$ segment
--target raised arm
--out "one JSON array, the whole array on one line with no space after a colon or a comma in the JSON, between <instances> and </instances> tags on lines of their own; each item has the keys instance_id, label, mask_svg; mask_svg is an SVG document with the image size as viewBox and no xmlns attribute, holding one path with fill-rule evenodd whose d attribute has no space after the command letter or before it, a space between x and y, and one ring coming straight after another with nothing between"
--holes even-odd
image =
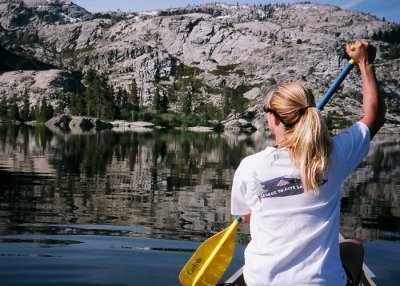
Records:
<instances>
[{"instance_id":1,"label":"raised arm","mask_svg":"<svg viewBox=\"0 0 400 286\"><path fill-rule=\"evenodd\" d=\"M384 124L385 120L385 107L383 99L380 96L374 66L373 64L376 56L376 48L365 41L360 41L356 43L357 48L353 51L350 46L347 46L346 50L348 54L358 65L361 73L362 82L363 110L363 117L360 121L364 123L370 129L371 140Z\"/></svg>"}]
</instances>

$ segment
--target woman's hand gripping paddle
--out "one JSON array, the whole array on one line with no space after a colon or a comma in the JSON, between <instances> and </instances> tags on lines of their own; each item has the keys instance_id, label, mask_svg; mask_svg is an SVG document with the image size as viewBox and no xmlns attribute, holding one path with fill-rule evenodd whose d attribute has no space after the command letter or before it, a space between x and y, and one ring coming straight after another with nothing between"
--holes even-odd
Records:
<instances>
[{"instance_id":1,"label":"woman's hand gripping paddle","mask_svg":"<svg viewBox=\"0 0 400 286\"><path fill-rule=\"evenodd\" d=\"M236 242L236 235L241 219L239 215L232 224L227 228L211 237L202 243L181 271L179 275L179 280L183 286L215 286L224 274L232 259ZM351 58L345 67L322 98L321 98L316 107L321 111L339 87L342 82L354 66L355 62ZM357 47L354 43L350 48L354 51Z\"/></svg>"},{"instance_id":2,"label":"woman's hand gripping paddle","mask_svg":"<svg viewBox=\"0 0 400 286\"><path fill-rule=\"evenodd\" d=\"M199 247L181 271L179 275L179 280L183 286L215 286L224 274L232 259L236 243L236 235L239 224L242 219L238 215L234 222L227 228L204 241Z\"/></svg>"}]
</instances>

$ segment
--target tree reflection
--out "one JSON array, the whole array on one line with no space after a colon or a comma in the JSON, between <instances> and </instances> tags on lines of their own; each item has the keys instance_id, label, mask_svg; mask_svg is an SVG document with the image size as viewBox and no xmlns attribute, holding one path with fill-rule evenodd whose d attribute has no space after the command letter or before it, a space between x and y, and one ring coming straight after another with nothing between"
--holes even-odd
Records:
<instances>
[{"instance_id":1,"label":"tree reflection","mask_svg":"<svg viewBox=\"0 0 400 286\"><path fill-rule=\"evenodd\" d=\"M0 125L0 139L1 219L7 223L0 225L0 232L8 233L24 227L35 228L34 223L51 224L77 223L90 224L135 225L151 228L172 231L176 237L201 240L230 223L232 219L229 208L231 183L235 169L244 157L259 151L272 143L272 139L265 134L258 132L250 134L236 133L196 133L192 132L156 130L144 133L130 132L121 133L110 131L67 136L53 133L44 127L36 127ZM369 156L345 182L342 204L341 228L345 235L362 239L398 239L400 209L399 203L400 143L396 136L379 135L374 139Z\"/></svg>"}]
</instances>

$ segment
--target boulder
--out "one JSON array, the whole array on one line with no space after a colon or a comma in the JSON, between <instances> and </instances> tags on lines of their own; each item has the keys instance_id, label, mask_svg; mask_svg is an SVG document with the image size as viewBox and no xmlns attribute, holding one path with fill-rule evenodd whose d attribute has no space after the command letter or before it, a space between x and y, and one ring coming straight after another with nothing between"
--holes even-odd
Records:
<instances>
[{"instance_id":1,"label":"boulder","mask_svg":"<svg viewBox=\"0 0 400 286\"><path fill-rule=\"evenodd\" d=\"M97 118L89 117L74 116L63 114L62 115L52 118L46 122L46 126L51 130L55 130L55 129L64 133L77 133L97 131L111 129L114 127L111 123L101 120Z\"/></svg>"}]
</instances>

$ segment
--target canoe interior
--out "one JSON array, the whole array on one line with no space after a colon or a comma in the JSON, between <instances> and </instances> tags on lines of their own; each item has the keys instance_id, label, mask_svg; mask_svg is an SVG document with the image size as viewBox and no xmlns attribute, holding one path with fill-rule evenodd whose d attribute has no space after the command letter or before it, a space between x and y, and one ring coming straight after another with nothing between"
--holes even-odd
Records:
<instances>
[{"instance_id":1,"label":"canoe interior","mask_svg":"<svg viewBox=\"0 0 400 286\"><path fill-rule=\"evenodd\" d=\"M230 277L224 284L220 284L223 285L242 286L246 286L246 284L245 284L242 272L242 268L240 268L237 272ZM361 282L359 286L376 286L375 282L374 282L370 276L370 271L365 271L365 268L362 274Z\"/></svg>"}]
</instances>

